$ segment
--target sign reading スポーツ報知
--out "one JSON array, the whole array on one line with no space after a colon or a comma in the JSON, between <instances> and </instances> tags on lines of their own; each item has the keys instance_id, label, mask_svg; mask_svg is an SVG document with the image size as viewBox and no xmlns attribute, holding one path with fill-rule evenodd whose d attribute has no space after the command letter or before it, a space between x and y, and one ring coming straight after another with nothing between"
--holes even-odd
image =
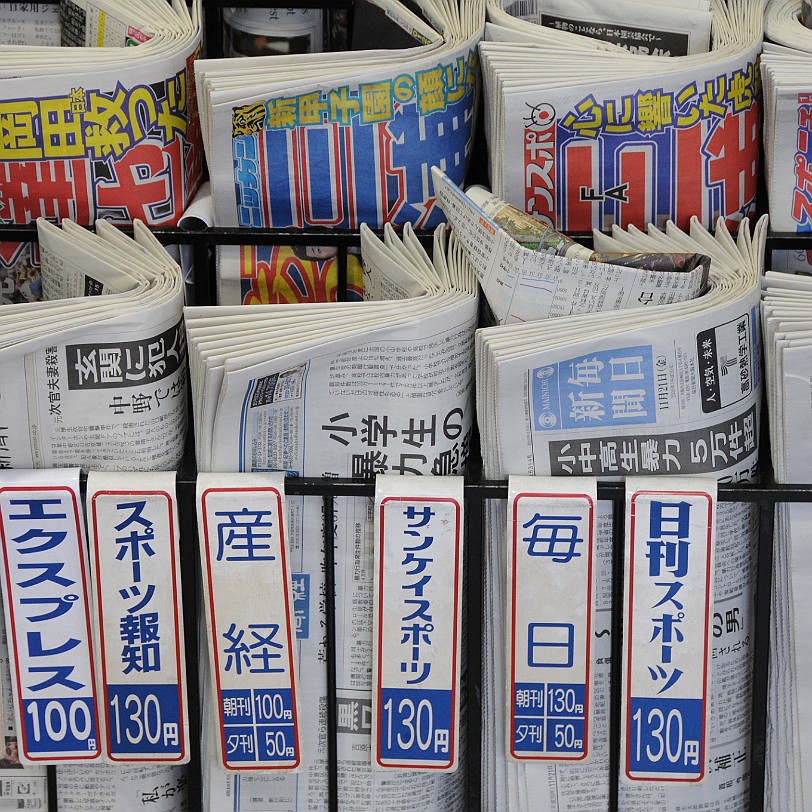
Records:
<instances>
[{"instance_id":1,"label":"sign reading \u30b9\u30dd\u30fc\u30c4\u5831\u77e5","mask_svg":"<svg viewBox=\"0 0 812 812\"><path fill-rule=\"evenodd\" d=\"M185 677L185 657L174 473L90 473L87 488L88 522L99 641L100 695L104 704L107 758L114 762L146 761L183 763L189 759L189 740Z\"/></svg>"}]
</instances>

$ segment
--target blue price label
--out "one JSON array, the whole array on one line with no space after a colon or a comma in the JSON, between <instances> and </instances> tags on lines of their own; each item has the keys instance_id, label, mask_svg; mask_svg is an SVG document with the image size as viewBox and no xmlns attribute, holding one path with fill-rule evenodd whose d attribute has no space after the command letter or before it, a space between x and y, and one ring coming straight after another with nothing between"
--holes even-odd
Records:
<instances>
[{"instance_id":1,"label":"blue price label","mask_svg":"<svg viewBox=\"0 0 812 812\"><path fill-rule=\"evenodd\" d=\"M703 773L704 754L702 748L703 701L699 699L666 699L630 697L628 725L628 771L631 776L642 775L650 776L658 774L700 779Z\"/></svg>"},{"instance_id":2,"label":"blue price label","mask_svg":"<svg viewBox=\"0 0 812 812\"><path fill-rule=\"evenodd\" d=\"M574 755L586 753L586 710L585 699L587 687L583 684L543 683L516 683L514 687L513 704L512 749L515 754L561 754Z\"/></svg>"},{"instance_id":3,"label":"blue price label","mask_svg":"<svg viewBox=\"0 0 812 812\"><path fill-rule=\"evenodd\" d=\"M379 739L378 750L380 758L384 760L420 760L428 762L448 761L450 757L452 692L448 690L418 690L383 688L382 693L382 717L378 732Z\"/></svg>"},{"instance_id":4,"label":"blue price label","mask_svg":"<svg viewBox=\"0 0 812 812\"><path fill-rule=\"evenodd\" d=\"M92 752L97 751L98 741L95 719L93 697L77 697L28 700L23 701L26 749L29 756L69 753L85 750Z\"/></svg>"},{"instance_id":5,"label":"blue price label","mask_svg":"<svg viewBox=\"0 0 812 812\"><path fill-rule=\"evenodd\" d=\"M111 756L124 755L131 756L156 754L181 757L183 753L182 721L180 717L180 696L178 686L171 684L132 684L128 685L107 685L107 692L109 736Z\"/></svg>"},{"instance_id":6,"label":"blue price label","mask_svg":"<svg viewBox=\"0 0 812 812\"><path fill-rule=\"evenodd\" d=\"M247 690L223 690L222 695L222 710L225 747L228 762L258 762L273 765L279 764L286 765L298 762L297 742L292 701L292 691L288 689L251 689Z\"/></svg>"}]
</instances>

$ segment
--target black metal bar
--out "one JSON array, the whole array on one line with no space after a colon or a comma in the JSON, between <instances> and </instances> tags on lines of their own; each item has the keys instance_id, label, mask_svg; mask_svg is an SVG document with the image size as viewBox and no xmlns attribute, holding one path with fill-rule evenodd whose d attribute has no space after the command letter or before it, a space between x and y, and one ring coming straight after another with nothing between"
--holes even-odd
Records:
<instances>
[{"instance_id":1,"label":"black metal bar","mask_svg":"<svg viewBox=\"0 0 812 812\"><path fill-rule=\"evenodd\" d=\"M326 643L325 647L327 680L327 743L328 765L328 809L332 812L338 812L337 703L336 646L335 597L336 592L335 567L335 518L333 496L325 495L323 499L324 521L325 604L325 627Z\"/></svg>"},{"instance_id":2,"label":"black metal bar","mask_svg":"<svg viewBox=\"0 0 812 812\"><path fill-rule=\"evenodd\" d=\"M58 796L56 774L56 766L48 766L46 770L47 797L48 803L48 808L49 812L59 812L58 805Z\"/></svg>"},{"instance_id":3,"label":"black metal bar","mask_svg":"<svg viewBox=\"0 0 812 812\"><path fill-rule=\"evenodd\" d=\"M467 767L467 810L480 810L481 802L482 752L480 747L482 726L482 627L484 620L483 610L485 593L484 572L484 556L486 548L483 542L485 521L485 500L474 498L465 502L465 518L464 583L466 587L464 597L466 608L466 684L467 688L466 731L468 745L466 749Z\"/></svg>"},{"instance_id":4,"label":"black metal bar","mask_svg":"<svg viewBox=\"0 0 812 812\"><path fill-rule=\"evenodd\" d=\"M759 539L757 557L757 568L753 643L754 661L752 691L750 812L762 812L765 808L765 785L767 710L769 678L770 623L773 571L774 523L775 504L761 503L759 513Z\"/></svg>"},{"instance_id":5,"label":"black metal bar","mask_svg":"<svg viewBox=\"0 0 812 812\"><path fill-rule=\"evenodd\" d=\"M343 246L339 248L337 259L338 265L338 277L337 281L338 285L338 301L346 302L348 299L348 266L347 247Z\"/></svg>"},{"instance_id":6,"label":"black metal bar","mask_svg":"<svg viewBox=\"0 0 812 812\"><path fill-rule=\"evenodd\" d=\"M622 654L623 648L623 612L625 561L625 500L614 500L612 507L613 517L612 539L613 545L612 574L611 650L610 673L609 708L609 792L611 812L619 812L619 792L621 723L623 664Z\"/></svg>"},{"instance_id":7,"label":"black metal bar","mask_svg":"<svg viewBox=\"0 0 812 812\"><path fill-rule=\"evenodd\" d=\"M200 581L197 566L197 548L196 483L193 468L188 467L194 460L193 455L187 455L178 474L177 480L178 516L180 532L180 561L184 628L185 658L191 758L186 768L188 807L202 809L203 787L202 788L200 697L198 624L197 619L198 610L202 605L202 597L199 592Z\"/></svg>"}]
</instances>

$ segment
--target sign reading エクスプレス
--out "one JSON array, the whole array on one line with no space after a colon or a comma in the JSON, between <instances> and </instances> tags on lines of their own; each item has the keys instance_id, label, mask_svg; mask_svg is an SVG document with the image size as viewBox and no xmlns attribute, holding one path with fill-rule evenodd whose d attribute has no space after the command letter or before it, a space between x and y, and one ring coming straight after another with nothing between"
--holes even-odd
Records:
<instances>
[{"instance_id":1,"label":"sign reading \u30a8\u30af\u30b9\u30d7\u30ec\u30b9","mask_svg":"<svg viewBox=\"0 0 812 812\"><path fill-rule=\"evenodd\" d=\"M29 471L4 471L0 494L0 535L3 557L3 596L6 615L20 759L23 763L94 761L101 758L101 733L95 685L85 539L79 489L79 469Z\"/></svg>"}]
</instances>

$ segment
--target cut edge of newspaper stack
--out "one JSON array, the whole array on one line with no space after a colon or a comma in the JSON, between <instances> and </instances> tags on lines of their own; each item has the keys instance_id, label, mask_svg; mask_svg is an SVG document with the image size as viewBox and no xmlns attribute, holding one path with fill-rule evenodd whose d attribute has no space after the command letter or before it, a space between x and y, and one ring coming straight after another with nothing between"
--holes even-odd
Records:
<instances>
[{"instance_id":1,"label":"cut edge of newspaper stack","mask_svg":"<svg viewBox=\"0 0 812 812\"><path fill-rule=\"evenodd\" d=\"M812 32L798 18L799 4L797 0L773 0L766 9L764 23L766 41L761 58L761 70L764 98L764 143L765 169L771 225L775 231L812 232L812 197L809 190L812 179L812 83L809 76L812 63Z\"/></svg>"},{"instance_id":2,"label":"cut edge of newspaper stack","mask_svg":"<svg viewBox=\"0 0 812 812\"><path fill-rule=\"evenodd\" d=\"M812 606L809 598L808 575L812 569L808 540L812 527L812 506L803 503L793 504L783 503L776 506L771 615L765 808L801 812L808 806L809 784L804 771L812 756L808 689L804 676L812 666L812 650L806 625ZM807 276L768 271L762 279L762 319L765 353L765 375L770 423L770 444L775 480L780 483L806 483L812 481L812 471L806 446L798 439L806 434L810 416L810 338L812 334L812 280Z\"/></svg>"}]
</instances>

